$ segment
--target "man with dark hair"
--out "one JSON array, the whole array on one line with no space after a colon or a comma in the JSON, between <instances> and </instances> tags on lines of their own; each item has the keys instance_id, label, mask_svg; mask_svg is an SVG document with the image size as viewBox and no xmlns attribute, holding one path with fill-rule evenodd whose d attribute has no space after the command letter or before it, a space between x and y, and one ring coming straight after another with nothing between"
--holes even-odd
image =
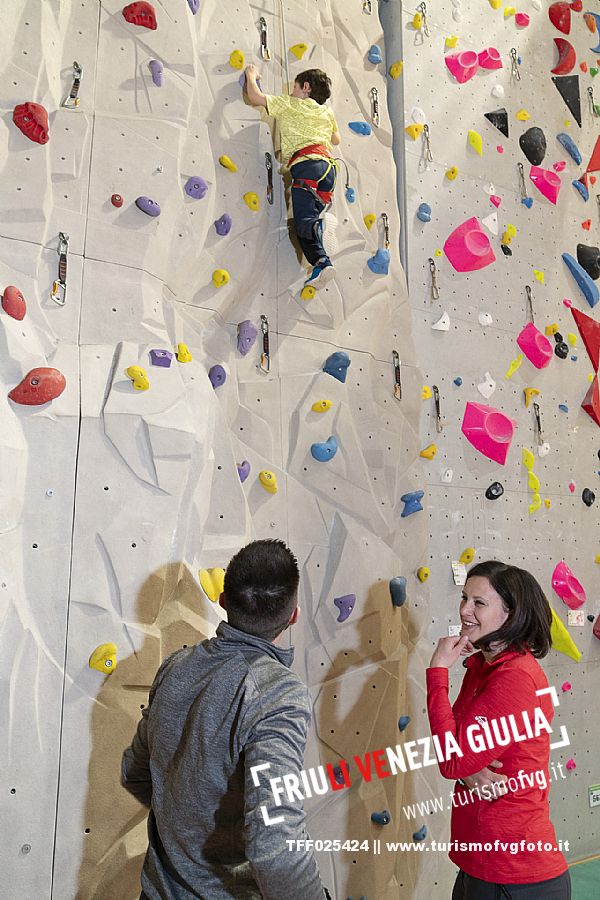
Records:
<instances>
[{"instance_id":1,"label":"man with dark hair","mask_svg":"<svg viewBox=\"0 0 600 900\"><path fill-rule=\"evenodd\" d=\"M299 620L297 600L299 573L296 558L281 540L260 540L243 547L229 563L220 600L229 620L218 625L216 637L170 655L158 670L132 744L123 754L122 785L150 810L148 821L149 845L142 872L142 900L245 900L322 899L329 896L322 884L312 851L297 850L307 838L302 803L278 796L277 806L269 787L270 779L301 772L311 713L310 695L306 687L290 669L295 651L279 646L285 629Z\"/></svg>"},{"instance_id":2,"label":"man with dark hair","mask_svg":"<svg viewBox=\"0 0 600 900\"><path fill-rule=\"evenodd\" d=\"M246 67L246 90L249 101L253 106L266 108L268 115L276 119L280 132L282 163L290 167L292 178L292 204L296 233L303 252L313 271L304 285L319 289L334 277L335 269L323 245L323 215L332 202L336 178L336 162L332 157L333 145L339 145L341 140L334 114L325 104L331 93L331 80L321 69L306 70L296 77L291 95L275 96L264 94L257 84L259 74L255 65Z\"/></svg>"}]
</instances>

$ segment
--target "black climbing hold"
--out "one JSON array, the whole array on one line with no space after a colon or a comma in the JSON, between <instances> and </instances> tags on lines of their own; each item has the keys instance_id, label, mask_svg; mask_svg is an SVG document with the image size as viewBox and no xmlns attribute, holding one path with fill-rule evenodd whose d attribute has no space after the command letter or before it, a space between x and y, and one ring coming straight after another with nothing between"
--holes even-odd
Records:
<instances>
[{"instance_id":1,"label":"black climbing hold","mask_svg":"<svg viewBox=\"0 0 600 900\"><path fill-rule=\"evenodd\" d=\"M577 244L577 259L580 265L594 281L600 278L600 248L596 247L591 247L584 244Z\"/></svg>"},{"instance_id":2,"label":"black climbing hold","mask_svg":"<svg viewBox=\"0 0 600 900\"><path fill-rule=\"evenodd\" d=\"M587 507L591 507L595 501L595 494L590 488L585 488L582 493L582 499L584 503Z\"/></svg>"},{"instance_id":3,"label":"black climbing hold","mask_svg":"<svg viewBox=\"0 0 600 900\"><path fill-rule=\"evenodd\" d=\"M508 138L509 136L509 131L508 114L506 108L500 108L500 109L484 114L486 119Z\"/></svg>"},{"instance_id":4,"label":"black climbing hold","mask_svg":"<svg viewBox=\"0 0 600 900\"><path fill-rule=\"evenodd\" d=\"M562 334L558 332L554 332L554 338L557 344L558 343L562 343L564 340Z\"/></svg>"},{"instance_id":5,"label":"black climbing hold","mask_svg":"<svg viewBox=\"0 0 600 900\"><path fill-rule=\"evenodd\" d=\"M493 500L500 498L504 494L504 489L501 483L496 481L491 484L485 492L486 499Z\"/></svg>"},{"instance_id":6,"label":"black climbing hold","mask_svg":"<svg viewBox=\"0 0 600 900\"><path fill-rule=\"evenodd\" d=\"M554 350L555 354L558 357L562 359L566 359L569 353L569 349L567 343L561 342L563 343L557 343Z\"/></svg>"},{"instance_id":7,"label":"black climbing hold","mask_svg":"<svg viewBox=\"0 0 600 900\"><path fill-rule=\"evenodd\" d=\"M512 252L511 248L507 245L505 244L501 244L501 248L505 256L512 256Z\"/></svg>"},{"instance_id":8,"label":"black climbing hold","mask_svg":"<svg viewBox=\"0 0 600 900\"><path fill-rule=\"evenodd\" d=\"M547 145L546 139L544 133L540 127L531 127L519 137L519 142L521 149L528 160L532 165L539 166L543 161L546 153Z\"/></svg>"},{"instance_id":9,"label":"black climbing hold","mask_svg":"<svg viewBox=\"0 0 600 900\"><path fill-rule=\"evenodd\" d=\"M579 126L581 128L581 105L580 100L579 75L568 75L566 76L553 76L552 80Z\"/></svg>"},{"instance_id":10,"label":"black climbing hold","mask_svg":"<svg viewBox=\"0 0 600 900\"><path fill-rule=\"evenodd\" d=\"M589 614L587 617L587 620L590 622L594 622L595 617L594 616L593 614Z\"/></svg>"}]
</instances>

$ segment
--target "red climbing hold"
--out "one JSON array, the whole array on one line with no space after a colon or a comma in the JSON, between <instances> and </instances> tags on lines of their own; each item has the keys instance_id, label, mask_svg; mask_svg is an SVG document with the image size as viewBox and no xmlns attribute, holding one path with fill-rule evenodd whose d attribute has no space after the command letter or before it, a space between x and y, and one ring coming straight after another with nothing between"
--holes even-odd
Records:
<instances>
[{"instance_id":1,"label":"red climbing hold","mask_svg":"<svg viewBox=\"0 0 600 900\"><path fill-rule=\"evenodd\" d=\"M26 302L22 294L18 288L12 285L8 285L5 289L2 298L1 305L5 312L10 316L19 321L24 319L26 312Z\"/></svg>"},{"instance_id":2,"label":"red climbing hold","mask_svg":"<svg viewBox=\"0 0 600 900\"><path fill-rule=\"evenodd\" d=\"M149 3L144 0L138 0L123 8L122 12L123 16L129 23L145 27L151 30L157 30L157 21L154 7Z\"/></svg>"},{"instance_id":3,"label":"red climbing hold","mask_svg":"<svg viewBox=\"0 0 600 900\"><path fill-rule=\"evenodd\" d=\"M48 114L45 108L40 104L29 102L15 106L13 113L13 122L20 129L24 135L34 142L41 144L46 144L49 139L49 129Z\"/></svg>"},{"instance_id":4,"label":"red climbing hold","mask_svg":"<svg viewBox=\"0 0 600 900\"><path fill-rule=\"evenodd\" d=\"M568 35L570 33L571 19L571 5L566 2L555 2L550 5L548 11L549 19L556 28L563 33Z\"/></svg>"},{"instance_id":5,"label":"red climbing hold","mask_svg":"<svg viewBox=\"0 0 600 900\"><path fill-rule=\"evenodd\" d=\"M600 170L600 137L598 137L589 163L586 169L586 172L594 172Z\"/></svg>"},{"instance_id":6,"label":"red climbing hold","mask_svg":"<svg viewBox=\"0 0 600 900\"><path fill-rule=\"evenodd\" d=\"M123 199L122 195L116 193L111 196L111 202L114 207L119 208L123 207Z\"/></svg>"},{"instance_id":7,"label":"red climbing hold","mask_svg":"<svg viewBox=\"0 0 600 900\"><path fill-rule=\"evenodd\" d=\"M553 38L558 52L558 61L556 65L551 71L552 74L559 75L569 74L573 69L576 63L576 53L571 43L564 38Z\"/></svg>"},{"instance_id":8,"label":"red climbing hold","mask_svg":"<svg viewBox=\"0 0 600 900\"><path fill-rule=\"evenodd\" d=\"M62 394L66 386L65 376L58 369L46 367L39 367L31 370L16 387L9 392L8 397L16 403L23 405L42 405L56 398Z\"/></svg>"},{"instance_id":9,"label":"red climbing hold","mask_svg":"<svg viewBox=\"0 0 600 900\"><path fill-rule=\"evenodd\" d=\"M593 367L597 373L600 366L600 323L576 308L572 305L571 312L580 334Z\"/></svg>"}]
</instances>

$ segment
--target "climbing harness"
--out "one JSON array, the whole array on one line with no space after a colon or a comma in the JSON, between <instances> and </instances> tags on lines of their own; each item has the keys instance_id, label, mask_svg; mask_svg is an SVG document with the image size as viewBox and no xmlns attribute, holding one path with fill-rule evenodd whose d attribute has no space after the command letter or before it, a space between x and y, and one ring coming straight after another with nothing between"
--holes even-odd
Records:
<instances>
[{"instance_id":1,"label":"climbing harness","mask_svg":"<svg viewBox=\"0 0 600 900\"><path fill-rule=\"evenodd\" d=\"M263 349L261 355L259 368L263 372L268 374L270 370L269 332L269 326L267 317L263 315L260 316L261 322L261 328L263 339Z\"/></svg>"},{"instance_id":2,"label":"climbing harness","mask_svg":"<svg viewBox=\"0 0 600 900\"><path fill-rule=\"evenodd\" d=\"M322 176L317 180L301 178L295 177L292 171L292 188L298 188L307 190L313 194L317 199L328 207L332 202L335 185L337 178L337 168L338 160L332 158L327 148L323 145L319 145L315 144L302 148L294 153L290 159L289 163L290 169L293 165L295 160L308 154L313 153L319 153L327 160L328 165ZM323 191L318 189L318 185L325 179L332 169L334 169L334 184L332 190L328 191Z\"/></svg>"},{"instance_id":3,"label":"climbing harness","mask_svg":"<svg viewBox=\"0 0 600 900\"><path fill-rule=\"evenodd\" d=\"M79 105L80 99L79 101L78 93L81 81L82 72L82 68L77 61L73 61L73 83L68 97L63 101L62 106L63 107L71 109L76 109Z\"/></svg>"},{"instance_id":4,"label":"climbing harness","mask_svg":"<svg viewBox=\"0 0 600 900\"><path fill-rule=\"evenodd\" d=\"M397 351L394 349L392 353L394 369L394 397L398 400L402 400L401 377L401 363L399 355Z\"/></svg>"},{"instance_id":5,"label":"climbing harness","mask_svg":"<svg viewBox=\"0 0 600 900\"><path fill-rule=\"evenodd\" d=\"M267 187L266 192L267 200L270 205L273 205L274 200L273 193L273 162L271 153L267 152L265 154L265 165L267 173Z\"/></svg>"},{"instance_id":6,"label":"climbing harness","mask_svg":"<svg viewBox=\"0 0 600 900\"><path fill-rule=\"evenodd\" d=\"M271 61L271 54L268 45L268 33L266 21L264 17L260 17L259 22L261 45L261 58L265 61Z\"/></svg>"},{"instance_id":7,"label":"climbing harness","mask_svg":"<svg viewBox=\"0 0 600 900\"><path fill-rule=\"evenodd\" d=\"M67 258L69 238L67 234L60 232L58 247L57 251L59 255L58 272L58 277L53 283L52 291L50 296L53 301L59 305L64 306L66 301L66 296Z\"/></svg>"}]
</instances>

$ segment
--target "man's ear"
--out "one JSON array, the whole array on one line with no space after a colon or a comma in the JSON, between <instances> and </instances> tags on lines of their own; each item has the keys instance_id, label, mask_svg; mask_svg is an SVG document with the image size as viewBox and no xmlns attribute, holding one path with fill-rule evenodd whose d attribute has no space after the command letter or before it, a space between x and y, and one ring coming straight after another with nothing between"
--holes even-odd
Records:
<instances>
[{"instance_id":1,"label":"man's ear","mask_svg":"<svg viewBox=\"0 0 600 900\"><path fill-rule=\"evenodd\" d=\"M225 595L222 591L219 597L219 604L225 611L226 609L226 600Z\"/></svg>"}]
</instances>

